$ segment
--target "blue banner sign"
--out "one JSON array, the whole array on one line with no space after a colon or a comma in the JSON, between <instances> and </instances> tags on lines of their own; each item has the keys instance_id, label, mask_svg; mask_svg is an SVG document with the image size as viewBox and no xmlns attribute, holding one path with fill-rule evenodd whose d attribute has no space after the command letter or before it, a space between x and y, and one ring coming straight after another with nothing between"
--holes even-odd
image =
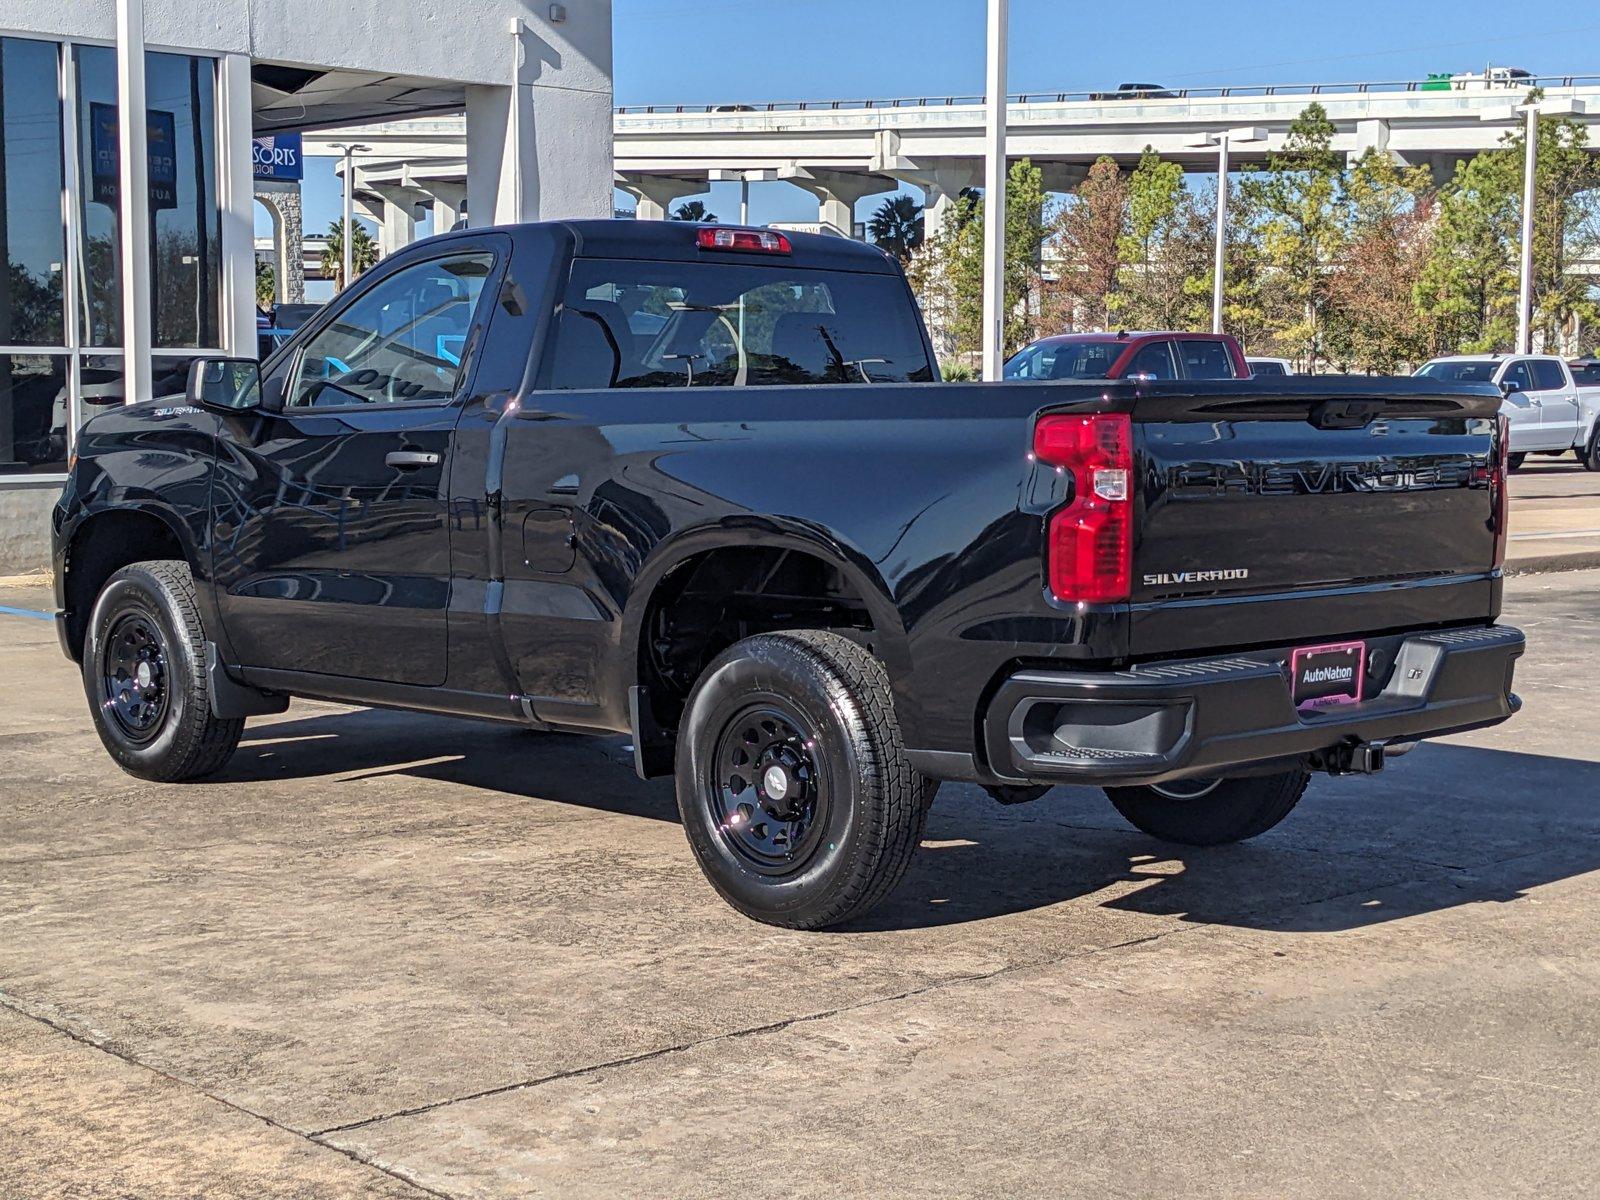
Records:
<instances>
[{"instance_id":1,"label":"blue banner sign","mask_svg":"<svg viewBox=\"0 0 1600 1200\"><path fill-rule=\"evenodd\" d=\"M298 181L303 179L302 135L297 133L282 133L254 138L252 152L253 174L256 179Z\"/></svg>"}]
</instances>

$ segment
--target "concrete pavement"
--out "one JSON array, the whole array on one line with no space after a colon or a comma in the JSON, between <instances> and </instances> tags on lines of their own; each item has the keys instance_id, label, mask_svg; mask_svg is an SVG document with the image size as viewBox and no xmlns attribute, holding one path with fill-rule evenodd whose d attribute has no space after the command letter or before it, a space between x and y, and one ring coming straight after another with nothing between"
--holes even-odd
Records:
<instances>
[{"instance_id":1,"label":"concrete pavement","mask_svg":"<svg viewBox=\"0 0 1600 1200\"><path fill-rule=\"evenodd\" d=\"M1511 531L1507 549L1508 569L1519 574L1600 567L1600 473L1587 472L1569 454L1560 457L1530 456L1522 470L1511 476Z\"/></svg>"},{"instance_id":2,"label":"concrete pavement","mask_svg":"<svg viewBox=\"0 0 1600 1200\"><path fill-rule=\"evenodd\" d=\"M1316 780L1297 813L1255 843L1206 851L1171 848L1130 830L1096 791L1061 788L1037 804L1001 809L973 788L945 787L913 871L887 906L853 929L821 935L772 930L738 918L703 883L676 823L670 785L635 780L620 745L299 701L282 717L254 721L230 770L203 785L145 786L115 769L89 727L80 686L44 621L0 615L0 1144L0 1196L1053 1195L1588 1197L1600 1165L1600 923L1600 696L1595 571L1513 579L1508 613L1533 639L1518 680L1528 707L1511 725L1420 749L1372 780ZM42 591L7 590L0 606L47 608Z\"/></svg>"}]
</instances>

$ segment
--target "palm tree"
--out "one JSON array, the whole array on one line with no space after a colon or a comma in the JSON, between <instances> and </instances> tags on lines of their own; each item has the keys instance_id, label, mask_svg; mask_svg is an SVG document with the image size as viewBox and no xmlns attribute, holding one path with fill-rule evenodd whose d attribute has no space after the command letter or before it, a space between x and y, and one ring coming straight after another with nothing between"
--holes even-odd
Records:
<instances>
[{"instance_id":1,"label":"palm tree","mask_svg":"<svg viewBox=\"0 0 1600 1200\"><path fill-rule=\"evenodd\" d=\"M867 223L868 235L874 243L904 263L924 241L924 223L921 206L912 197L903 194L888 198L879 206Z\"/></svg>"},{"instance_id":2,"label":"palm tree","mask_svg":"<svg viewBox=\"0 0 1600 1200\"><path fill-rule=\"evenodd\" d=\"M337 218L330 222L329 231L323 252L324 271L334 279L336 291L342 291L346 285L343 275L343 220ZM357 277L376 263L378 256L378 245L360 222L354 222L351 249L352 270Z\"/></svg>"},{"instance_id":3,"label":"palm tree","mask_svg":"<svg viewBox=\"0 0 1600 1200\"><path fill-rule=\"evenodd\" d=\"M712 223L718 220L717 215L707 211L705 204L699 200L684 201L671 215L672 220L692 222Z\"/></svg>"}]
</instances>

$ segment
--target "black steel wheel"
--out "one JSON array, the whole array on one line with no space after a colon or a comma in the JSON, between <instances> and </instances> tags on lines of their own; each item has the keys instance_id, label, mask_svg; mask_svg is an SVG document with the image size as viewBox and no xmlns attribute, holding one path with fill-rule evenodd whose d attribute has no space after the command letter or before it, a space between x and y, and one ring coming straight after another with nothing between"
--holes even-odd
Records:
<instances>
[{"instance_id":1,"label":"black steel wheel","mask_svg":"<svg viewBox=\"0 0 1600 1200\"><path fill-rule=\"evenodd\" d=\"M793 928L822 929L861 916L884 899L901 877L919 841L933 787L907 764L884 668L865 648L834 632L800 630L754 636L732 646L706 668L691 694L678 733L676 777L680 814L695 856L712 885L733 907L760 921Z\"/></svg>"},{"instance_id":2,"label":"black steel wheel","mask_svg":"<svg viewBox=\"0 0 1600 1200\"><path fill-rule=\"evenodd\" d=\"M818 731L792 708L777 700L743 709L724 725L714 757L706 762L715 775L706 783L712 818L726 843L758 872L779 877L801 869L815 850L826 828L831 788L818 757Z\"/></svg>"},{"instance_id":3,"label":"black steel wheel","mask_svg":"<svg viewBox=\"0 0 1600 1200\"><path fill-rule=\"evenodd\" d=\"M205 664L205 637L194 582L185 562L152 561L133 564L112 575L98 596L88 622L83 658L84 687L99 736L109 753L130 774L157 782L197 778L220 769L234 752L242 732L242 719L219 719L212 713Z\"/></svg>"},{"instance_id":4,"label":"black steel wheel","mask_svg":"<svg viewBox=\"0 0 1600 1200\"><path fill-rule=\"evenodd\" d=\"M125 600L117 612L112 615L108 631L101 645L100 667L103 704L110 719L116 722L125 736L136 744L149 741L159 730L169 707L167 648L153 618L135 601Z\"/></svg>"}]
</instances>

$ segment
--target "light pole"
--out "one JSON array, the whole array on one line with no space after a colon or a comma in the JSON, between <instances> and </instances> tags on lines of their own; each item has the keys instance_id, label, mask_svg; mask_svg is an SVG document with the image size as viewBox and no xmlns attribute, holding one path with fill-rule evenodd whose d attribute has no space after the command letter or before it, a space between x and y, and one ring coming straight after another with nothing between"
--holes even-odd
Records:
<instances>
[{"instance_id":1,"label":"light pole","mask_svg":"<svg viewBox=\"0 0 1600 1200\"><path fill-rule=\"evenodd\" d=\"M1528 354L1531 348L1533 233L1536 199L1538 120L1539 115L1581 115L1586 111L1585 102L1578 98L1564 97L1555 99L1525 102L1521 105L1489 109L1480 113L1480 119L1487 122L1503 122L1513 120L1520 114L1524 122L1524 172L1520 234L1519 259L1518 324L1515 353Z\"/></svg>"},{"instance_id":2,"label":"light pole","mask_svg":"<svg viewBox=\"0 0 1600 1200\"><path fill-rule=\"evenodd\" d=\"M984 244L982 368L984 380L1000 380L1003 362L1006 151L1006 68L1008 17L1008 0L988 0L987 41L985 198L984 203Z\"/></svg>"},{"instance_id":3,"label":"light pole","mask_svg":"<svg viewBox=\"0 0 1600 1200\"><path fill-rule=\"evenodd\" d=\"M353 265L353 194L354 190L353 171L353 157L358 152L366 152L371 148L362 144L335 144L343 153L343 230L341 239L342 253L342 288L347 288L352 281Z\"/></svg>"},{"instance_id":4,"label":"light pole","mask_svg":"<svg viewBox=\"0 0 1600 1200\"><path fill-rule=\"evenodd\" d=\"M1218 154L1216 216L1214 242L1214 270L1212 304L1212 333L1219 334L1223 332L1223 313L1225 289L1225 263L1230 144L1234 142L1256 142L1266 139L1266 130L1247 126L1217 134L1205 134L1189 143L1196 146L1216 146Z\"/></svg>"}]
</instances>

